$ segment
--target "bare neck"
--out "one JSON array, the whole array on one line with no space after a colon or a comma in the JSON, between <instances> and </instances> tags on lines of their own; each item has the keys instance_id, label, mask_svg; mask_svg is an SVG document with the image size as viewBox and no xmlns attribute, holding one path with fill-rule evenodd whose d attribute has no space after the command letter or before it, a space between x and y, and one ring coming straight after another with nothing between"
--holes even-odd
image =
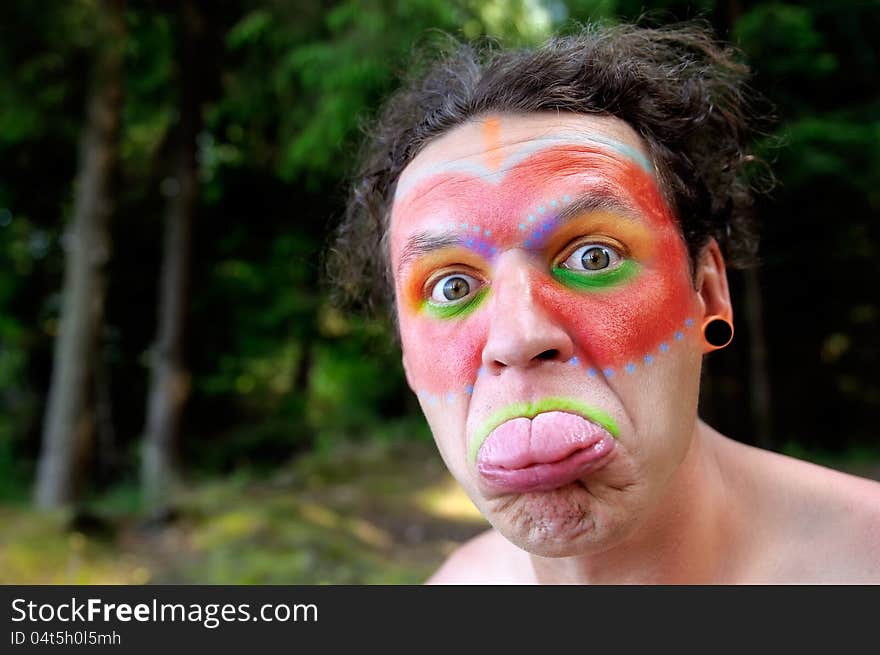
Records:
<instances>
[{"instance_id":1,"label":"bare neck","mask_svg":"<svg viewBox=\"0 0 880 655\"><path fill-rule=\"evenodd\" d=\"M723 437L698 420L689 451L668 487L665 496L659 501L637 532L624 541L600 553L560 558L552 558L530 555L536 581L542 584L715 584L729 581L735 577L740 560L743 511L728 488L722 459L718 454Z\"/></svg>"}]
</instances>

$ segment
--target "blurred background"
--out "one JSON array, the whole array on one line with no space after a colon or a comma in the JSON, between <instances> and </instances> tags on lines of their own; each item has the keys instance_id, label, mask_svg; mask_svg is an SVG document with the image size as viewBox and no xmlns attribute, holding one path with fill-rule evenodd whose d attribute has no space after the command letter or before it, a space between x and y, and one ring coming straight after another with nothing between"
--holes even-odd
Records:
<instances>
[{"instance_id":1,"label":"blurred background","mask_svg":"<svg viewBox=\"0 0 880 655\"><path fill-rule=\"evenodd\" d=\"M779 182L756 206L763 233L760 268L731 274L738 334L732 345L709 358L701 403L703 418L735 439L880 479L878 344L880 313L880 2L753 2L742 0L650 3L626 0L217 0L73 0L0 2L0 583L419 583L460 543L486 525L446 472L404 379L388 322L334 309L322 276L322 253L344 201L360 135L420 44L430 43L439 29L465 39L488 35L507 45L531 44L585 20L633 20L646 13L654 25L701 16L742 50L755 73L753 85L774 104L775 121L757 144Z\"/></svg>"}]
</instances>

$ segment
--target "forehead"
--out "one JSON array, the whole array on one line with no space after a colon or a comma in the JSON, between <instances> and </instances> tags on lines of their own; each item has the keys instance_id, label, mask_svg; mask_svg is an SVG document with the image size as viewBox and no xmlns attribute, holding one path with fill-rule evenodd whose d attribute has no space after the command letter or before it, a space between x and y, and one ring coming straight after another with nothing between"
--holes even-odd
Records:
<instances>
[{"instance_id":1,"label":"forehead","mask_svg":"<svg viewBox=\"0 0 880 655\"><path fill-rule=\"evenodd\" d=\"M488 115L468 121L429 143L402 172L395 192L394 207L407 201L417 188L423 187L423 183L447 173L468 174L497 182L530 155L546 149L568 145L596 147L636 162L644 169L652 169L644 142L626 122L611 116L542 112L522 115Z\"/></svg>"},{"instance_id":2,"label":"forehead","mask_svg":"<svg viewBox=\"0 0 880 655\"><path fill-rule=\"evenodd\" d=\"M536 113L523 115L490 115L474 119L454 129L427 145L402 173L396 191L391 215L390 240L392 264L413 234L437 230L440 226L475 219L495 234L511 231L529 205L542 212L541 198L552 201L554 207L592 187L592 194L620 199L653 196L657 192L652 166L643 142L631 127L621 120L608 116L550 113Z\"/></svg>"}]
</instances>

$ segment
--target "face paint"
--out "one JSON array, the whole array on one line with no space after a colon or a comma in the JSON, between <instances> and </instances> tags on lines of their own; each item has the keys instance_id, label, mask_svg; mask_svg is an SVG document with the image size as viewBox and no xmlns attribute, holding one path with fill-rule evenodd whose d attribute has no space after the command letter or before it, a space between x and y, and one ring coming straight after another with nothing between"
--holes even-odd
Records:
<instances>
[{"instance_id":1,"label":"face paint","mask_svg":"<svg viewBox=\"0 0 880 655\"><path fill-rule=\"evenodd\" d=\"M514 403L497 411L487 418L475 433L469 444L468 457L472 463L476 461L477 453L481 445L493 430L510 419L521 417L531 419L543 412L556 411L568 412L582 416L596 423L607 430L611 435L617 437L619 430L613 418L603 411L588 404L573 398L566 398L552 397L533 402Z\"/></svg>"},{"instance_id":2,"label":"face paint","mask_svg":"<svg viewBox=\"0 0 880 655\"><path fill-rule=\"evenodd\" d=\"M624 283L633 278L638 272L640 267L637 263L630 261L625 261L618 266L605 272L588 275L581 274L566 268L556 267L552 269L553 276L561 283L573 289L584 291L595 291L610 288Z\"/></svg>"},{"instance_id":3,"label":"face paint","mask_svg":"<svg viewBox=\"0 0 880 655\"><path fill-rule=\"evenodd\" d=\"M482 167L459 161L440 165L407 181L394 204L394 223L405 228L394 230L391 252L397 253L397 279L401 335L405 345L411 376L427 403L456 402L473 389L491 321L504 319L504 304L495 297L503 280L496 277L498 257L517 248L528 253L534 265L526 271L531 302L571 334L577 351L574 358L587 376L631 375L653 363L689 334L694 308L687 252L675 222L642 155L635 159L627 155L633 148L607 139L575 137L564 145L554 136L528 143L502 160L497 148L486 153ZM431 287L440 277L458 272L474 278L480 285L467 300L451 304L429 302ZM586 272L562 265L579 248L592 244L618 253L621 263L603 270ZM484 144L496 138L493 127L484 127Z\"/></svg>"},{"instance_id":4,"label":"face paint","mask_svg":"<svg viewBox=\"0 0 880 655\"><path fill-rule=\"evenodd\" d=\"M395 194L398 199L403 198L429 178L446 174L461 174L465 176L479 177L496 185L500 183L506 174L521 164L523 160L537 152L555 147L566 147L572 144L588 145L595 149L609 151L632 161L648 174L653 175L653 167L648 159L638 150L629 145L608 137L596 134L589 135L579 132L556 132L552 134L530 139L528 144L517 150L512 156L504 157L501 153L489 155L491 151L499 147L500 135L500 121L496 118L489 118L483 126L483 141L487 156L479 163L468 161L451 161L425 167L416 174L400 180Z\"/></svg>"},{"instance_id":5,"label":"face paint","mask_svg":"<svg viewBox=\"0 0 880 655\"><path fill-rule=\"evenodd\" d=\"M500 120L496 117L490 117L483 124L483 135L484 147L486 152L485 163L488 168L493 171L499 169L503 164L503 154L500 147L500 137L501 131Z\"/></svg>"},{"instance_id":6,"label":"face paint","mask_svg":"<svg viewBox=\"0 0 880 655\"><path fill-rule=\"evenodd\" d=\"M439 304L426 300L423 306L423 311L431 315L436 318L443 319L461 318L467 316L481 305L487 294L487 289L483 288L476 292L469 298L462 302L446 304Z\"/></svg>"}]
</instances>

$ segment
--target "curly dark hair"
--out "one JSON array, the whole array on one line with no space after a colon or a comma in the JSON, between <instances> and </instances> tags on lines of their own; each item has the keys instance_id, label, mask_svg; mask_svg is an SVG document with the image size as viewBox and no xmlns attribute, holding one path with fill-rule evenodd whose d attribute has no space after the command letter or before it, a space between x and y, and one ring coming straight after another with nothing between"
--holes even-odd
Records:
<instances>
[{"instance_id":1,"label":"curly dark hair","mask_svg":"<svg viewBox=\"0 0 880 655\"><path fill-rule=\"evenodd\" d=\"M753 157L746 152L756 115L745 83L749 71L733 48L717 42L710 28L700 21L663 27L589 25L572 35L556 36L535 49L500 50L487 45L459 44L390 97L365 142L361 166L353 184L345 214L338 228L328 262L330 275L344 299L365 302L369 308L384 305L394 296L386 241L392 200L400 173L430 141L472 118L489 113L520 113L549 111L612 115L626 122L642 137L659 176L662 190L677 217L692 263L712 236L718 241L729 265L740 268L752 262L758 243L751 222L752 190L744 170Z\"/></svg>"}]
</instances>

